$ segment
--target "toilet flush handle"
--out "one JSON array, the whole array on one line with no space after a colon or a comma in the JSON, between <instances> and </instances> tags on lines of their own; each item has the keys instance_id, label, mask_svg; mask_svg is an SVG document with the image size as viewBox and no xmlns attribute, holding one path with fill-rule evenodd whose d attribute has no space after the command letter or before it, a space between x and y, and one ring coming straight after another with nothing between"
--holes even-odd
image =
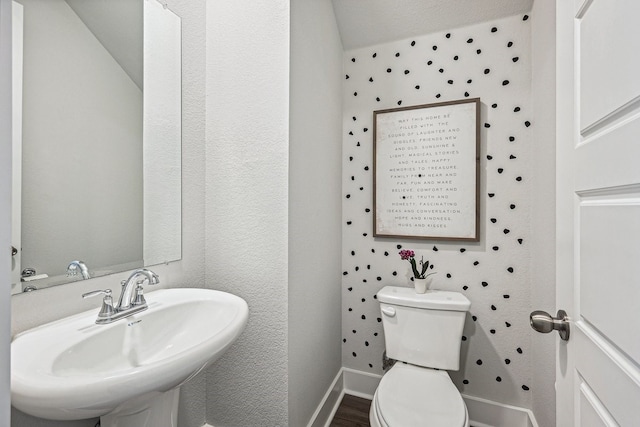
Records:
<instances>
[{"instance_id":1,"label":"toilet flush handle","mask_svg":"<svg viewBox=\"0 0 640 427\"><path fill-rule=\"evenodd\" d=\"M381 309L381 312L387 316L389 317L393 317L396 315L396 311L394 307L384 307L384 305Z\"/></svg>"}]
</instances>

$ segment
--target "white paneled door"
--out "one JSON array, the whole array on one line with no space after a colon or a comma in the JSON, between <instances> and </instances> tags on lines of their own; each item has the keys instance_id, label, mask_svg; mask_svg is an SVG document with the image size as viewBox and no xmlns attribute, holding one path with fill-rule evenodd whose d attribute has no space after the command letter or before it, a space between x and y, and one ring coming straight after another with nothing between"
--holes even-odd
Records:
<instances>
[{"instance_id":1,"label":"white paneled door","mask_svg":"<svg viewBox=\"0 0 640 427\"><path fill-rule=\"evenodd\" d=\"M569 341L558 341L557 366L557 427L640 426L640 24L640 0L557 0L557 86L557 300L558 308L566 310L571 320L571 336Z\"/></svg>"}]
</instances>

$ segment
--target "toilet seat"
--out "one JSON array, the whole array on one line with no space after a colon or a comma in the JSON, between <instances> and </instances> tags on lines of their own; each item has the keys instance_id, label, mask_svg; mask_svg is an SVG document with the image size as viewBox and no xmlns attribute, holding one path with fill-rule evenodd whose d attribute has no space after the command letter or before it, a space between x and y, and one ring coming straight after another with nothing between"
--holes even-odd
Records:
<instances>
[{"instance_id":1,"label":"toilet seat","mask_svg":"<svg viewBox=\"0 0 640 427\"><path fill-rule=\"evenodd\" d=\"M382 427L468 427L468 419L466 406L459 392L446 372L397 362L392 369L383 377L377 389L372 403L371 416Z\"/></svg>"}]
</instances>

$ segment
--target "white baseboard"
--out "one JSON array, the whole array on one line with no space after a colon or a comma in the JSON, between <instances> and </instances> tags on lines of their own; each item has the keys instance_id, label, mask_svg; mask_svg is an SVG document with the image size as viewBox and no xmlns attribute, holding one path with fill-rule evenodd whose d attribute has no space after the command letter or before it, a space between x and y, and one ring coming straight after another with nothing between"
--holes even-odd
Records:
<instances>
[{"instance_id":1,"label":"white baseboard","mask_svg":"<svg viewBox=\"0 0 640 427\"><path fill-rule=\"evenodd\" d=\"M539 427L532 412L527 409L500 403L472 396L462 395L468 410L471 424L478 427ZM348 394L369 399L372 399L381 378L380 375L372 374L347 368L342 368L343 386L344 394Z\"/></svg>"},{"instance_id":2,"label":"white baseboard","mask_svg":"<svg viewBox=\"0 0 640 427\"><path fill-rule=\"evenodd\" d=\"M341 367L334 379L308 424L307 427L320 427L329 426L339 406L344 395L343 378L343 371Z\"/></svg>"},{"instance_id":3,"label":"white baseboard","mask_svg":"<svg viewBox=\"0 0 640 427\"><path fill-rule=\"evenodd\" d=\"M310 420L307 427L329 427L344 395L347 394L368 399L372 399L376 389L382 377L378 375L342 367L339 371ZM532 412L524 408L504 404L473 396L462 395L467 407L472 425L476 427L539 427ZM214 427L209 424L205 424L201 427Z\"/></svg>"},{"instance_id":4,"label":"white baseboard","mask_svg":"<svg viewBox=\"0 0 640 427\"><path fill-rule=\"evenodd\" d=\"M348 368L342 368L344 376L344 387L345 393L359 397L365 398L371 400L377 388L382 376L380 375L359 371Z\"/></svg>"},{"instance_id":5,"label":"white baseboard","mask_svg":"<svg viewBox=\"0 0 640 427\"><path fill-rule=\"evenodd\" d=\"M524 427L539 427L532 412L528 409L504 404L473 396L463 395L462 396L466 405L473 425L479 427L501 427L505 426Z\"/></svg>"}]
</instances>

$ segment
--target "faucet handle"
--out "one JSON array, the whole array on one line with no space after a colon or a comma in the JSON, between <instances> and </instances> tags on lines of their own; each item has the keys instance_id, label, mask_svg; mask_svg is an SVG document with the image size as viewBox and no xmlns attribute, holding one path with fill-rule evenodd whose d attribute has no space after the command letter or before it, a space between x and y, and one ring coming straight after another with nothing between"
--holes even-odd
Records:
<instances>
[{"instance_id":1,"label":"faucet handle","mask_svg":"<svg viewBox=\"0 0 640 427\"><path fill-rule=\"evenodd\" d=\"M112 292L110 288L105 290L97 290L82 294L82 298L84 298L84 299L100 295L105 295L105 298L110 297Z\"/></svg>"},{"instance_id":2,"label":"faucet handle","mask_svg":"<svg viewBox=\"0 0 640 427\"><path fill-rule=\"evenodd\" d=\"M100 295L104 295L102 306L98 314L96 322L97 324L99 319L106 319L110 318L115 314L115 310L113 306L112 293L111 289L104 290L97 290L86 293L81 296L84 298L88 298Z\"/></svg>"},{"instance_id":3,"label":"faucet handle","mask_svg":"<svg viewBox=\"0 0 640 427\"><path fill-rule=\"evenodd\" d=\"M135 291L134 295L134 299L132 303L135 306L146 305L146 301L144 295L143 287L142 286L142 282L138 282Z\"/></svg>"}]
</instances>

